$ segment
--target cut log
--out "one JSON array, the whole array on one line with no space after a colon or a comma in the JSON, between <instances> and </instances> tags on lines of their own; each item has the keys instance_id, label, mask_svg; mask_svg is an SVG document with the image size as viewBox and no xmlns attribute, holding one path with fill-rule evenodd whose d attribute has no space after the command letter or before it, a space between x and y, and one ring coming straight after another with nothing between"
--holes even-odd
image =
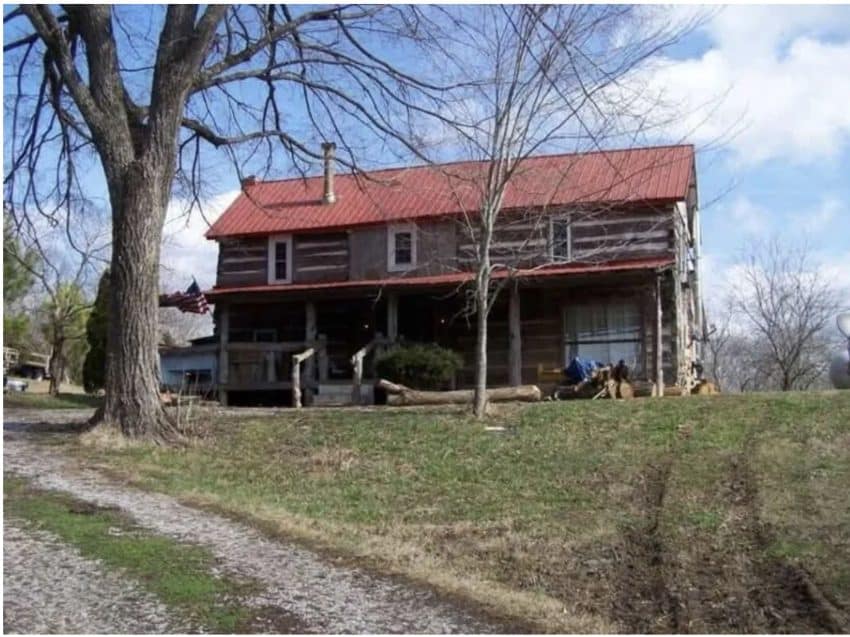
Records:
<instances>
[{"instance_id":1,"label":"cut log","mask_svg":"<svg viewBox=\"0 0 850 637\"><path fill-rule=\"evenodd\" d=\"M425 391L415 390L405 386L382 379L378 381L377 386L387 392L387 404L393 405L463 404L472 403L473 399L473 390L435 391ZM522 386L497 388L487 390L488 402L516 401L527 402L536 402L542 400L542 391L535 385L520 385Z\"/></svg>"},{"instance_id":2,"label":"cut log","mask_svg":"<svg viewBox=\"0 0 850 637\"><path fill-rule=\"evenodd\" d=\"M655 383L650 381L634 380L630 382L635 397L647 397L655 395Z\"/></svg>"},{"instance_id":3,"label":"cut log","mask_svg":"<svg viewBox=\"0 0 850 637\"><path fill-rule=\"evenodd\" d=\"M630 382L626 381L620 381L618 388L618 398L625 399L631 399L635 397L635 391L633 387Z\"/></svg>"},{"instance_id":4,"label":"cut log","mask_svg":"<svg viewBox=\"0 0 850 637\"><path fill-rule=\"evenodd\" d=\"M708 380L704 380L699 382L696 386L692 388L691 393L699 395L710 395L719 394L720 390L716 384Z\"/></svg>"}]
</instances>

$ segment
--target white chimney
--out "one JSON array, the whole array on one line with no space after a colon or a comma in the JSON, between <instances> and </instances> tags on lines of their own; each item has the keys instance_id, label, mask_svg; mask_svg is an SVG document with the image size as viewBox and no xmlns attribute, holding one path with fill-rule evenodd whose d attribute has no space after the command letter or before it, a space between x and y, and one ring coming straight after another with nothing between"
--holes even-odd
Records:
<instances>
[{"instance_id":1,"label":"white chimney","mask_svg":"<svg viewBox=\"0 0 850 637\"><path fill-rule=\"evenodd\" d=\"M322 144L324 164L324 184L323 203L328 204L334 203L336 199L334 189L334 169L335 171L334 161L336 144L332 142L326 142Z\"/></svg>"}]
</instances>

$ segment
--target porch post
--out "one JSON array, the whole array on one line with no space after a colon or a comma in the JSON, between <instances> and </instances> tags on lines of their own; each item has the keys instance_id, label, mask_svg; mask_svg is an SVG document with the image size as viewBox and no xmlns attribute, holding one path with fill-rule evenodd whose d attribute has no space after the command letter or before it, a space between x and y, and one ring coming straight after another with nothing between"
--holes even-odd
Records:
<instances>
[{"instance_id":1,"label":"porch post","mask_svg":"<svg viewBox=\"0 0 850 637\"><path fill-rule=\"evenodd\" d=\"M306 347L315 347L318 336L317 331L317 319L315 303L312 301L305 302L305 335ZM310 356L304 363L304 368L307 387L306 396L308 403L312 401L312 391L310 388L310 384L315 381L315 358Z\"/></svg>"},{"instance_id":2,"label":"porch post","mask_svg":"<svg viewBox=\"0 0 850 637\"><path fill-rule=\"evenodd\" d=\"M656 357L656 395L660 397L664 396L663 357L663 332L662 309L662 273L657 273L655 289L656 307L655 351Z\"/></svg>"},{"instance_id":3,"label":"porch post","mask_svg":"<svg viewBox=\"0 0 850 637\"><path fill-rule=\"evenodd\" d=\"M509 382L510 386L518 386L522 384L522 355L521 332L521 318L520 296L518 286L518 282L514 280L510 285L509 304L509 350L508 354Z\"/></svg>"},{"instance_id":4,"label":"porch post","mask_svg":"<svg viewBox=\"0 0 850 637\"><path fill-rule=\"evenodd\" d=\"M318 349L318 357L319 383L326 383L329 378L329 361L327 351L327 338L325 334L322 334L317 337L319 342Z\"/></svg>"},{"instance_id":5,"label":"porch post","mask_svg":"<svg viewBox=\"0 0 850 637\"><path fill-rule=\"evenodd\" d=\"M390 342L393 343L398 340L398 296L396 292L388 292L387 297L387 337Z\"/></svg>"},{"instance_id":6,"label":"porch post","mask_svg":"<svg viewBox=\"0 0 850 637\"><path fill-rule=\"evenodd\" d=\"M219 401L222 406L227 406L227 391L221 387L227 385L229 378L229 354L228 350L229 336L229 304L219 304L219 335L220 339L218 367Z\"/></svg>"}]
</instances>

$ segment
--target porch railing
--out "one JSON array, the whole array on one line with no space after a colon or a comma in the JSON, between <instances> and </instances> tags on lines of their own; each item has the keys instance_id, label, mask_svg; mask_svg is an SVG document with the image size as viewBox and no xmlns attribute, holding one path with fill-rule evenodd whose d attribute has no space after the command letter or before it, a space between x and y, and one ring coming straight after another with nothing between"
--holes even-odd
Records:
<instances>
[{"instance_id":1,"label":"porch railing","mask_svg":"<svg viewBox=\"0 0 850 637\"><path fill-rule=\"evenodd\" d=\"M324 335L320 335L313 341L265 342L230 342L226 345L227 357L227 374L223 383L232 386L251 387L272 389L287 385L291 382L296 356L312 349L312 356L300 358L299 365L306 361L304 379L306 383L326 382L328 375L327 341Z\"/></svg>"},{"instance_id":2,"label":"porch railing","mask_svg":"<svg viewBox=\"0 0 850 637\"><path fill-rule=\"evenodd\" d=\"M368 354L377 349L381 349L391 344L390 340L384 337L380 333L376 333L376 336L368 343L354 353L350 359L353 369L352 396L351 394L352 403L356 405L362 403L362 390L364 367L364 360Z\"/></svg>"},{"instance_id":3,"label":"porch railing","mask_svg":"<svg viewBox=\"0 0 850 637\"><path fill-rule=\"evenodd\" d=\"M312 357L317 352L313 346L301 352L292 356L292 368L291 375L293 408L302 408L302 398L300 374L301 363Z\"/></svg>"}]
</instances>

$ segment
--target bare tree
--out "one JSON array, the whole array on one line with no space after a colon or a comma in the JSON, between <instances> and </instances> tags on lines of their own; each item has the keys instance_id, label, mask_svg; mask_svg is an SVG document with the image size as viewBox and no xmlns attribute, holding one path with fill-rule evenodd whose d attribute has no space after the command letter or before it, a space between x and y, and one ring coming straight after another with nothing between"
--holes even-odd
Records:
<instances>
[{"instance_id":1,"label":"bare tree","mask_svg":"<svg viewBox=\"0 0 850 637\"><path fill-rule=\"evenodd\" d=\"M809 388L823 375L828 364L829 340L825 333L831 325L839 306L836 292L811 259L807 245L798 246L786 245L775 239L752 243L744 251L742 279L729 298L734 320L749 338L751 351L761 363L757 373L762 380L756 388L771 385L770 378L775 377L775 386L784 391Z\"/></svg>"},{"instance_id":2,"label":"bare tree","mask_svg":"<svg viewBox=\"0 0 850 637\"><path fill-rule=\"evenodd\" d=\"M775 379L769 354L765 347L764 341L754 334L742 331L740 324L735 320L733 312L727 307L718 312L704 340L704 372L708 378L716 382L722 391L738 392L768 390L772 387Z\"/></svg>"},{"instance_id":3,"label":"bare tree","mask_svg":"<svg viewBox=\"0 0 850 637\"><path fill-rule=\"evenodd\" d=\"M185 313L174 307L162 307L159 311L159 325L162 341L169 340L176 344L183 345L188 344L190 340L211 333L210 325L211 321L209 315L202 315L190 313Z\"/></svg>"},{"instance_id":4,"label":"bare tree","mask_svg":"<svg viewBox=\"0 0 850 637\"><path fill-rule=\"evenodd\" d=\"M407 8L334 6L295 9L285 5L170 5L166 7L68 6L21 5L4 13L7 86L12 86L7 151L6 196L22 210L50 216L85 190L84 180L92 165L102 168L112 213L111 305L105 406L97 418L127 435L164 440L180 436L175 424L160 405L157 351L158 264L166 207L175 184L190 191L189 199L200 202L198 187L211 150L224 149L240 175L245 165L271 170L284 158L302 173L320 158L319 142L334 139L341 145L337 162L356 170L358 157L377 136L385 153L420 152L408 133L413 119L426 113L438 117L447 86L417 78L417 57L400 49L427 42L416 11ZM409 60L408 69L399 68L395 59Z\"/></svg>"},{"instance_id":5,"label":"bare tree","mask_svg":"<svg viewBox=\"0 0 850 637\"><path fill-rule=\"evenodd\" d=\"M50 393L56 395L67 374L70 362L76 369L82 361L82 345L85 334L85 320L91 305L90 285L104 265L104 255L109 246L97 221L98 211L90 210L85 213L74 211L70 217L81 217L73 222L66 216L46 217L25 214L10 206L7 213L14 229L14 249L6 251L6 257L14 260L35 282L31 302L31 311L43 341L50 353Z\"/></svg>"},{"instance_id":6,"label":"bare tree","mask_svg":"<svg viewBox=\"0 0 850 637\"><path fill-rule=\"evenodd\" d=\"M553 210L535 210L502 218L509 189L522 189L524 167L532 155L548 150L568 151L599 150L617 140L628 144L664 126L658 97L645 94L627 81L645 63L687 30L687 25L674 25L664 21L641 22L640 9L622 6L556 6L508 5L495 7L486 13L454 18L452 37L445 37L440 60L446 69L460 78L473 78L463 96L452 103L452 133L464 154L478 163L450 165L444 170L458 201L467 205L462 223L472 249L468 261L475 274L470 297L470 311L476 313L476 372L474 413L482 418L486 408L488 317L502 288L513 284L519 267L534 262L533 256L547 250L548 220ZM513 223L524 228L527 237L509 254L495 254L493 243L498 226ZM554 176L555 181L570 180L569 168ZM635 175L619 175L615 181L619 184ZM558 183L547 185L547 192L556 192ZM596 208L583 214L600 214L604 212ZM493 277L500 270L510 276ZM538 191L536 206L544 193Z\"/></svg>"}]
</instances>

